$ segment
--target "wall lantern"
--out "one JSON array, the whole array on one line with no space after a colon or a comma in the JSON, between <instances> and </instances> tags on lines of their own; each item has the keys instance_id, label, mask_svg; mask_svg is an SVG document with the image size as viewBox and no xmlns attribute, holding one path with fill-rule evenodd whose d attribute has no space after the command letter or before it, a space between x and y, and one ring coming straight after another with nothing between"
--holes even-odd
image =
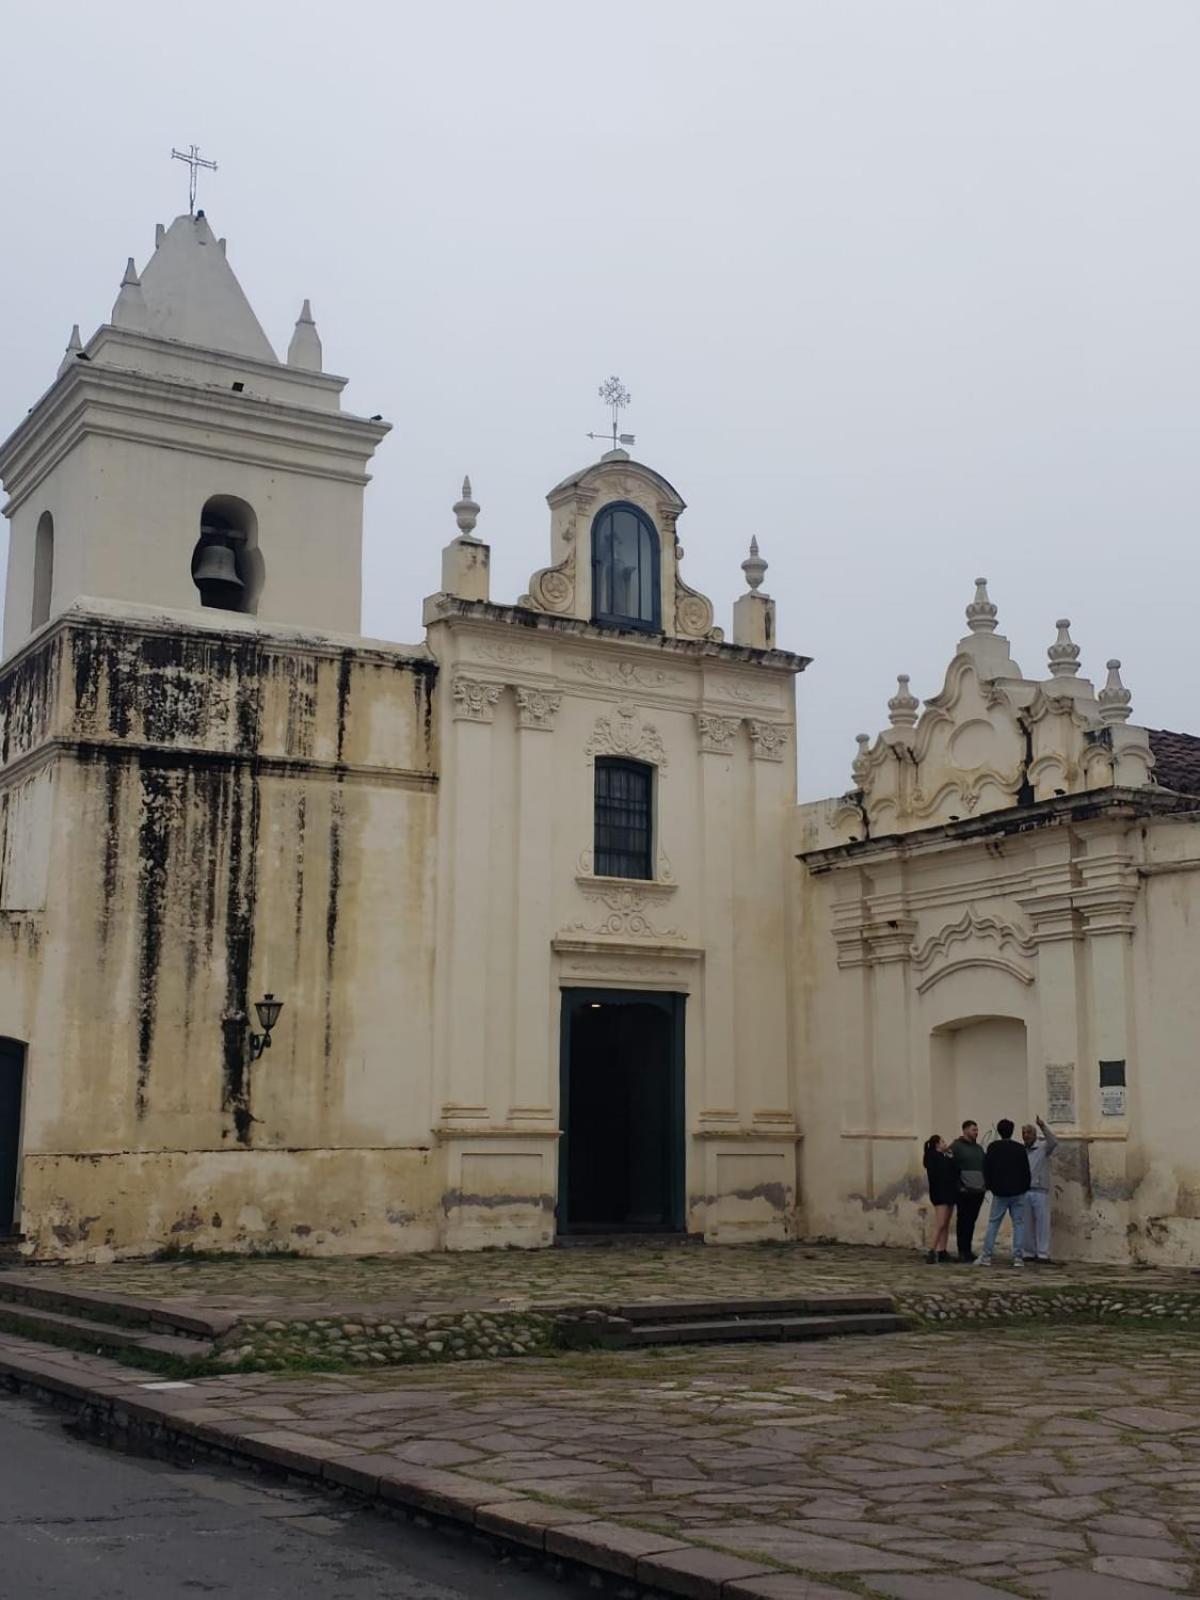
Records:
<instances>
[{"instance_id":1,"label":"wall lantern","mask_svg":"<svg viewBox=\"0 0 1200 1600\"><path fill-rule=\"evenodd\" d=\"M255 1002L255 1009L263 1032L259 1034L251 1033L249 1039L251 1061L259 1059L265 1049L271 1046L271 1033L277 1022L283 1006L283 1002L275 999L273 993L267 991L261 1000Z\"/></svg>"}]
</instances>

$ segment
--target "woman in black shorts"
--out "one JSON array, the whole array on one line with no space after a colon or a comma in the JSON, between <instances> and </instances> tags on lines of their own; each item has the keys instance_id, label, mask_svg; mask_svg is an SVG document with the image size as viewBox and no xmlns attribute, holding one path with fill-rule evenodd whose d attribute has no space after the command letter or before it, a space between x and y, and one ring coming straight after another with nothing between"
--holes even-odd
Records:
<instances>
[{"instance_id":1,"label":"woman in black shorts","mask_svg":"<svg viewBox=\"0 0 1200 1600\"><path fill-rule=\"evenodd\" d=\"M947 1262L950 1258L947 1248L950 1226L959 1188L959 1176L956 1162L941 1137L934 1134L924 1144L924 1166L927 1174L929 1194L934 1213L934 1234L931 1248L925 1257L928 1263Z\"/></svg>"}]
</instances>

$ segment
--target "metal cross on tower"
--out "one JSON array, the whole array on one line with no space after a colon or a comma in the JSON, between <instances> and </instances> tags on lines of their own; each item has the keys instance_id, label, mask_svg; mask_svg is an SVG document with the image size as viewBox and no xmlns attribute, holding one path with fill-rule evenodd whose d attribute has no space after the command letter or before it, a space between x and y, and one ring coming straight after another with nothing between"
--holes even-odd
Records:
<instances>
[{"instance_id":1,"label":"metal cross on tower","mask_svg":"<svg viewBox=\"0 0 1200 1600\"><path fill-rule=\"evenodd\" d=\"M612 414L611 429L611 449L635 444L635 435L619 433L619 419L621 411L631 403L631 396L617 376L611 376L599 386L598 395L611 409ZM609 436L591 432L586 436L593 440L606 438Z\"/></svg>"},{"instance_id":2,"label":"metal cross on tower","mask_svg":"<svg viewBox=\"0 0 1200 1600\"><path fill-rule=\"evenodd\" d=\"M198 169L202 168L216 172L218 163L201 158L198 153L199 147L193 142L186 153L172 147L171 157L189 164L189 212L194 216L197 190L197 181Z\"/></svg>"}]
</instances>

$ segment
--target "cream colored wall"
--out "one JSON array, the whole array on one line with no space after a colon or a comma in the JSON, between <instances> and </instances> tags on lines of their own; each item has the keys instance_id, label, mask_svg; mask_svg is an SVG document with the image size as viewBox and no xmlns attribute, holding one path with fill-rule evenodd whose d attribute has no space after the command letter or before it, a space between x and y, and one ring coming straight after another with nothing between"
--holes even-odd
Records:
<instances>
[{"instance_id":1,"label":"cream colored wall","mask_svg":"<svg viewBox=\"0 0 1200 1600\"><path fill-rule=\"evenodd\" d=\"M205 1249L270 1245L347 1251L427 1246L439 1237L441 1181L431 1149L428 1082L435 806L431 663L422 653L329 638L302 642L233 618L216 626L96 610L63 620L4 670L3 699L28 735L6 739L5 812L43 850L48 833L54 860L45 909L0 912L9 936L0 965L0 1034L29 1041L21 1197L22 1227L32 1254L71 1254L152 1249L174 1241ZM245 1025L228 1017L269 988L285 1002L272 1048L246 1065ZM6 848L0 904L28 898Z\"/></svg>"},{"instance_id":2,"label":"cream colored wall","mask_svg":"<svg viewBox=\"0 0 1200 1600\"><path fill-rule=\"evenodd\" d=\"M784 950L788 936L785 850L794 796L792 665L767 666L746 652L705 642L613 635L547 617L536 627L512 625L513 614L498 607L448 601L428 635L441 672L438 706L442 777L439 801L438 920L434 1074L440 1136L448 1155L448 1243L464 1248L500 1241L543 1245L553 1237L558 1152L561 994L565 988L657 989L687 995L685 1039L688 1227L713 1239L784 1237L794 1226L796 1128L790 1086ZM598 879L592 869L594 757L623 753L655 767L657 877L651 882Z\"/></svg>"},{"instance_id":3,"label":"cream colored wall","mask_svg":"<svg viewBox=\"0 0 1200 1600\"><path fill-rule=\"evenodd\" d=\"M1200 875L1170 865L1192 854L1194 822L1101 813L1073 820L1066 812L1004 837L886 841L808 860L798 880L798 914L806 928L800 964L802 1035L798 1067L806 1133L803 1187L808 1232L853 1240L918 1246L929 1219L920 1145L931 1131L950 1137L964 1116L976 1117L984 1131L1003 1114L1019 1124L1049 1110L1049 1079L1068 1073L1074 1085L1075 1117L1054 1125L1063 1145L1054 1159L1056 1248L1064 1255L1100 1260L1194 1261L1199 1166L1194 1149L1194 994L1189 927L1200 915ZM1099 1061L1126 1061L1127 1114L1105 1115L1099 1088ZM797 851L810 848L823 808L799 810Z\"/></svg>"}]
</instances>

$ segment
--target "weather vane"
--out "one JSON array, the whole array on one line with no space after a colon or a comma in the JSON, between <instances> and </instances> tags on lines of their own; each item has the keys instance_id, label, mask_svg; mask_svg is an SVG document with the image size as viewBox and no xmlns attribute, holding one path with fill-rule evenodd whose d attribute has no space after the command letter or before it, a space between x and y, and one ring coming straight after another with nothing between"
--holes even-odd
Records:
<instances>
[{"instance_id":1,"label":"weather vane","mask_svg":"<svg viewBox=\"0 0 1200 1600\"><path fill-rule=\"evenodd\" d=\"M199 156L199 147L193 142L186 153L172 147L171 157L189 164L189 212L194 216L197 190L197 181L198 169L203 168L208 170L217 171L217 162L204 159Z\"/></svg>"},{"instance_id":2,"label":"weather vane","mask_svg":"<svg viewBox=\"0 0 1200 1600\"><path fill-rule=\"evenodd\" d=\"M620 412L631 403L631 396L617 376L611 376L600 385L598 392L599 396L611 409L612 414L611 427L611 435L589 432L588 438L594 440L611 438L611 449L635 444L635 435L618 432Z\"/></svg>"}]
</instances>

